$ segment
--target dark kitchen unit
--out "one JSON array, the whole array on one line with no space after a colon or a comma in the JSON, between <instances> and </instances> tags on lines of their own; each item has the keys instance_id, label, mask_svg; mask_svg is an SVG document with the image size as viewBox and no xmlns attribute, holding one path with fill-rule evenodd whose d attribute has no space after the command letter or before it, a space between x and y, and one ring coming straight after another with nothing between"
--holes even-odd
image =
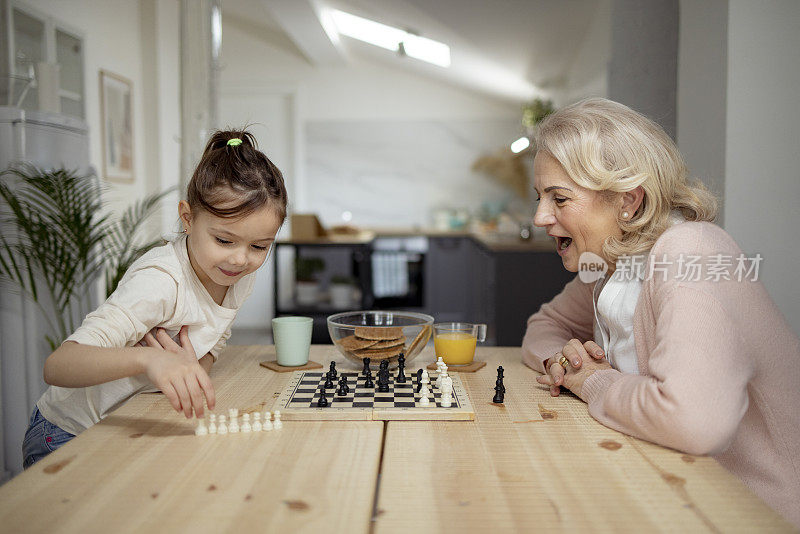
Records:
<instances>
[{"instance_id":1,"label":"dark kitchen unit","mask_svg":"<svg viewBox=\"0 0 800 534\"><path fill-rule=\"evenodd\" d=\"M423 312L432 315L437 322L467 322L488 324L486 345L517 346L521 344L528 317L556 295L574 275L565 270L552 242L525 241L466 233L390 231L365 240L333 241L324 238L300 241L281 241L276 244L275 289L276 315L304 315L314 318L313 343L330 344L325 318L334 313L358 309L392 309ZM296 257L323 259L324 268L317 277L324 296L333 276L345 274L356 284L358 297L348 309L337 308L324 298L314 305L298 305L294 294L287 286L293 285L291 264Z\"/></svg>"}]
</instances>

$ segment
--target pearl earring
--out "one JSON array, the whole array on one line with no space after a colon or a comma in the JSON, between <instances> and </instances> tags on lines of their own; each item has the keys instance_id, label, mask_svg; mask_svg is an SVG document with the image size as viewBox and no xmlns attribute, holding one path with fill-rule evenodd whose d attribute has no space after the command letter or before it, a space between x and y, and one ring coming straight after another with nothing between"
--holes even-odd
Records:
<instances>
[{"instance_id":1,"label":"pearl earring","mask_svg":"<svg viewBox=\"0 0 800 534\"><path fill-rule=\"evenodd\" d=\"M629 216L629 214L626 210L622 215L624 219L627 219Z\"/></svg>"}]
</instances>

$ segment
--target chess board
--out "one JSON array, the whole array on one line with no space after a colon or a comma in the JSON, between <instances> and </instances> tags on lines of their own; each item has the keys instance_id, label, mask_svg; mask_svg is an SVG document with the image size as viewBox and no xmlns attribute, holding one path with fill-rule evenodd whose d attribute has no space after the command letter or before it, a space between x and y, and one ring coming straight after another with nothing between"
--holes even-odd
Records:
<instances>
[{"instance_id":1,"label":"chess board","mask_svg":"<svg viewBox=\"0 0 800 534\"><path fill-rule=\"evenodd\" d=\"M350 392L342 397L336 394L336 388L326 390L329 406L318 407L319 392L325 381L325 373L321 371L295 371L275 402L272 411L280 410L284 420L474 420L474 411L460 377L451 375L454 391L452 406L445 408L440 405L441 392L435 387L436 373L430 373L430 387L429 406L420 406L415 379L409 375L405 383L395 383L395 375L390 376L389 391L382 393L377 390L377 379L372 379L376 386L371 388L365 387L365 378L358 372L339 372L339 378L343 374L347 377Z\"/></svg>"}]
</instances>

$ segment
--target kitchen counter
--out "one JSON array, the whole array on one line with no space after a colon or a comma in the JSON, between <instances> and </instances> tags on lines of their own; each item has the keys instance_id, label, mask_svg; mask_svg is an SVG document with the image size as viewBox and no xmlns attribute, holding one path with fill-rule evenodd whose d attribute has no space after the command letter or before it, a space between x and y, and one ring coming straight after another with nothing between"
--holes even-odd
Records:
<instances>
[{"instance_id":1,"label":"kitchen counter","mask_svg":"<svg viewBox=\"0 0 800 534\"><path fill-rule=\"evenodd\" d=\"M371 243L375 238L408 237L451 238L470 238L490 252L555 252L554 241L550 239L544 240L523 240L512 234L473 232L465 230L440 230L432 228L407 228L395 227L393 228L372 228L363 230L358 234L346 234L334 235L312 239L293 239L283 240L279 242L306 245L363 245Z\"/></svg>"}]
</instances>

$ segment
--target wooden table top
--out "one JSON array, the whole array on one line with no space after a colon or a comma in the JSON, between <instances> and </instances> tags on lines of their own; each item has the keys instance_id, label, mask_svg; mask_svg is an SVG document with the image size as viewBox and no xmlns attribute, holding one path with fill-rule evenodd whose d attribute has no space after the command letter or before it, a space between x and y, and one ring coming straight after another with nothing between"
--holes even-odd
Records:
<instances>
[{"instance_id":1,"label":"wooden table top","mask_svg":"<svg viewBox=\"0 0 800 534\"><path fill-rule=\"evenodd\" d=\"M48 457L0 488L0 532L241 532L243 528L287 532L393 532L570 530L615 531L792 531L791 527L712 458L690 456L627 436L602 426L590 417L585 404L570 394L554 398L534 381L537 374L520 363L520 348L480 347L476 357L489 363L480 372L460 374L476 412L476 421L286 421L279 432L196 437L193 433L195 423L175 413L161 394L140 395ZM257 365L261 360L274 359L274 347L229 347L211 372L218 398L216 413L227 413L227 408L269 409L291 373L276 373ZM311 359L325 364L333 358L341 368L351 367L331 345L312 346ZM496 367L505 366L505 405L491 404ZM412 371L434 359L430 345L407 368Z\"/></svg>"}]
</instances>

